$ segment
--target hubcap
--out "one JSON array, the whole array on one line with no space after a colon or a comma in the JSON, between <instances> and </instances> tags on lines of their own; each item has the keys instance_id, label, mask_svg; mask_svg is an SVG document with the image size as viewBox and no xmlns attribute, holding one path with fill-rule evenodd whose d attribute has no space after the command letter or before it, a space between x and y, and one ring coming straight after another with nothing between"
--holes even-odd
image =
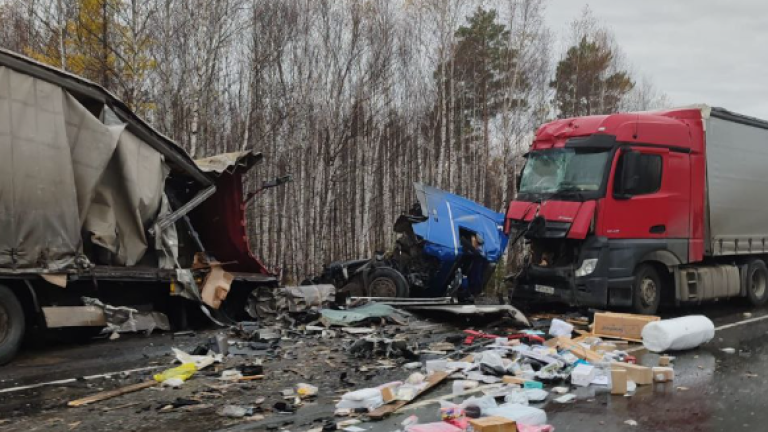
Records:
<instances>
[{"instance_id":1,"label":"hubcap","mask_svg":"<svg viewBox=\"0 0 768 432\"><path fill-rule=\"evenodd\" d=\"M766 279L765 274L759 271L755 271L752 275L751 282L751 289L753 293L758 299L763 297L765 295L766 287Z\"/></svg>"},{"instance_id":2,"label":"hubcap","mask_svg":"<svg viewBox=\"0 0 768 432\"><path fill-rule=\"evenodd\" d=\"M397 297L397 288L395 284L391 279L383 277L375 278L371 283L371 295L374 297Z\"/></svg>"},{"instance_id":3,"label":"hubcap","mask_svg":"<svg viewBox=\"0 0 768 432\"><path fill-rule=\"evenodd\" d=\"M651 278L646 278L642 280L640 289L641 291L641 297L645 305L648 306L653 305L657 294L657 288L656 283Z\"/></svg>"}]
</instances>

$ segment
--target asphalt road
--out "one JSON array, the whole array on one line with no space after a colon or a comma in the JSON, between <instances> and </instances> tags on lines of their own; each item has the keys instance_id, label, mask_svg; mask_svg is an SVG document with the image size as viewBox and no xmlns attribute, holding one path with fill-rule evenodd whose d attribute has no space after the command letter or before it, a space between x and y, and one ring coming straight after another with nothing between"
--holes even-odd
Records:
<instances>
[{"instance_id":1,"label":"asphalt road","mask_svg":"<svg viewBox=\"0 0 768 432\"><path fill-rule=\"evenodd\" d=\"M577 395L578 399L571 404L557 404L548 399L544 404L531 405L546 410L549 422L558 432L625 431L694 432L762 431L768 429L768 378L768 310L755 310L730 302L697 308L667 311L661 314L668 318L702 312L712 319L718 329L714 341L694 350L676 353L674 362L675 382L640 387L632 397L613 396L606 392L587 390ZM404 419L415 414L422 423L439 421L437 401L429 405L406 411L379 424L368 423L370 431L396 431ZM658 366L658 354L646 353L638 357L640 365ZM443 388L441 392L430 395L430 399L438 399L449 394L450 389ZM735 354L726 354L722 348L735 348ZM631 420L637 422L636 427L625 423Z\"/></svg>"},{"instance_id":2,"label":"asphalt road","mask_svg":"<svg viewBox=\"0 0 768 432\"><path fill-rule=\"evenodd\" d=\"M703 307L662 312L663 317L702 313L712 318L718 328L715 339L707 345L688 352L678 353L674 363L676 378L673 383L640 387L633 397L613 396L604 392L583 392L574 404L559 405L549 401L540 406L547 412L549 422L559 431L705 431L764 430L768 420L766 381L768 374L768 310L755 311L732 301ZM49 344L26 350L12 363L0 369L0 430L8 428L12 431L20 412L25 412L31 422L48 412L47 421L56 416L77 418L77 414L51 405L49 400L64 391L84 385L82 380L66 385L45 386L36 391L3 393L3 389L136 368L165 367L168 363L168 346L191 349L208 335L200 334L194 338L173 338L169 335L123 337L117 341L96 341L82 345ZM330 398L303 407L292 417L251 423L223 425L222 430L264 430L269 427L278 430L305 431L332 413L333 406ZM368 431L393 431L401 428L400 424L407 416L416 415L423 422L438 421L438 402L432 401L450 393L450 385L446 384L437 389L411 408L381 422L370 422L358 425ZM186 430L211 430L215 422L205 426L192 422L183 424ZM640 364L657 365L658 357L652 353L640 356ZM139 429L136 423L129 423L122 427L113 423L110 429ZM737 352L729 355L721 350L726 347L734 348ZM629 419L638 423L635 427L625 424ZM14 412L15 420L8 420L6 414ZM131 410L124 415L141 417ZM392 379L381 375L381 380ZM256 386L253 395L260 391ZM46 430L60 430L54 427Z\"/></svg>"}]
</instances>

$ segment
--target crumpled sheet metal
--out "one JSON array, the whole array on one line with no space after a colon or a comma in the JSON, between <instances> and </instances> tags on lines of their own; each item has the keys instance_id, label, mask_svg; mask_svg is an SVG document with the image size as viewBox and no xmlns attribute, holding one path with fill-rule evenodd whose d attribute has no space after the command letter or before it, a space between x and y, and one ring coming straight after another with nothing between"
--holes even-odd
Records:
<instances>
[{"instance_id":1,"label":"crumpled sheet metal","mask_svg":"<svg viewBox=\"0 0 768 432\"><path fill-rule=\"evenodd\" d=\"M294 313L312 310L319 310L335 300L336 289L333 285L327 284L313 285L291 286L276 289L270 288L257 289L249 298L248 313L254 318L262 319L275 317L286 312Z\"/></svg>"},{"instance_id":2,"label":"crumpled sheet metal","mask_svg":"<svg viewBox=\"0 0 768 432\"><path fill-rule=\"evenodd\" d=\"M312 308L320 308L329 303L334 301L336 290L334 286L330 284L322 284L318 285L290 286L278 290L278 307L285 307L291 312L300 312Z\"/></svg>"},{"instance_id":3,"label":"crumpled sheet metal","mask_svg":"<svg viewBox=\"0 0 768 432\"><path fill-rule=\"evenodd\" d=\"M220 174L228 170L233 170L238 166L243 166L248 167L260 161L263 157L261 153L255 153L250 150L237 152L225 153L205 158L194 160L199 169L204 172Z\"/></svg>"},{"instance_id":4,"label":"crumpled sheet metal","mask_svg":"<svg viewBox=\"0 0 768 432\"><path fill-rule=\"evenodd\" d=\"M409 313L396 309L392 306L376 303L371 303L353 309L339 310L325 309L321 310L321 322L327 326L352 326L374 319L390 319L396 322L406 322L410 317Z\"/></svg>"},{"instance_id":5,"label":"crumpled sheet metal","mask_svg":"<svg viewBox=\"0 0 768 432\"><path fill-rule=\"evenodd\" d=\"M97 298L83 297L81 299L86 306L94 306L99 307L103 311L106 323L106 330L112 333L143 332L149 334L156 329L167 331L170 330L169 320L165 314L156 311L142 312L132 308L123 306L114 306L104 303Z\"/></svg>"}]
</instances>

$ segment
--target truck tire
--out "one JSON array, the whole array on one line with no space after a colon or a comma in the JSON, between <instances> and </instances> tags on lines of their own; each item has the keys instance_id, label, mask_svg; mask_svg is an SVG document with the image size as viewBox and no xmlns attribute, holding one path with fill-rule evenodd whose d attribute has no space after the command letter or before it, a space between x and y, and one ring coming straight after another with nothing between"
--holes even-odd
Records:
<instances>
[{"instance_id":1,"label":"truck tire","mask_svg":"<svg viewBox=\"0 0 768 432\"><path fill-rule=\"evenodd\" d=\"M632 294L633 298L632 307L633 312L640 314L649 315L656 314L660 304L662 294L663 280L658 271L655 267L649 264L641 264L635 271L635 279L633 285Z\"/></svg>"},{"instance_id":2,"label":"truck tire","mask_svg":"<svg viewBox=\"0 0 768 432\"><path fill-rule=\"evenodd\" d=\"M0 365L5 364L12 360L21 345L25 330L25 316L21 305L13 292L7 287L0 285Z\"/></svg>"},{"instance_id":3,"label":"truck tire","mask_svg":"<svg viewBox=\"0 0 768 432\"><path fill-rule=\"evenodd\" d=\"M762 260L755 259L748 264L746 276L745 280L747 297L750 303L755 306L763 306L768 300L768 268Z\"/></svg>"},{"instance_id":4,"label":"truck tire","mask_svg":"<svg viewBox=\"0 0 768 432\"><path fill-rule=\"evenodd\" d=\"M386 267L379 267L372 271L368 278L368 291L371 297L409 297L409 287L407 281L399 272L392 268Z\"/></svg>"}]
</instances>

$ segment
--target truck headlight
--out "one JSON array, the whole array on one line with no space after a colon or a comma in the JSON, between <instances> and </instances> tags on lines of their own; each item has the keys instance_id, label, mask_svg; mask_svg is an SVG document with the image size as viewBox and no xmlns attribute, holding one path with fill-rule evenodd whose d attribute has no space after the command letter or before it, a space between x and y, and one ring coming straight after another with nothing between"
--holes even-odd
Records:
<instances>
[{"instance_id":1,"label":"truck headlight","mask_svg":"<svg viewBox=\"0 0 768 432\"><path fill-rule=\"evenodd\" d=\"M577 277L583 277L589 275L594 272L597 264L598 260L597 258L593 258L589 259L585 259L579 269L576 270L575 275Z\"/></svg>"}]
</instances>

